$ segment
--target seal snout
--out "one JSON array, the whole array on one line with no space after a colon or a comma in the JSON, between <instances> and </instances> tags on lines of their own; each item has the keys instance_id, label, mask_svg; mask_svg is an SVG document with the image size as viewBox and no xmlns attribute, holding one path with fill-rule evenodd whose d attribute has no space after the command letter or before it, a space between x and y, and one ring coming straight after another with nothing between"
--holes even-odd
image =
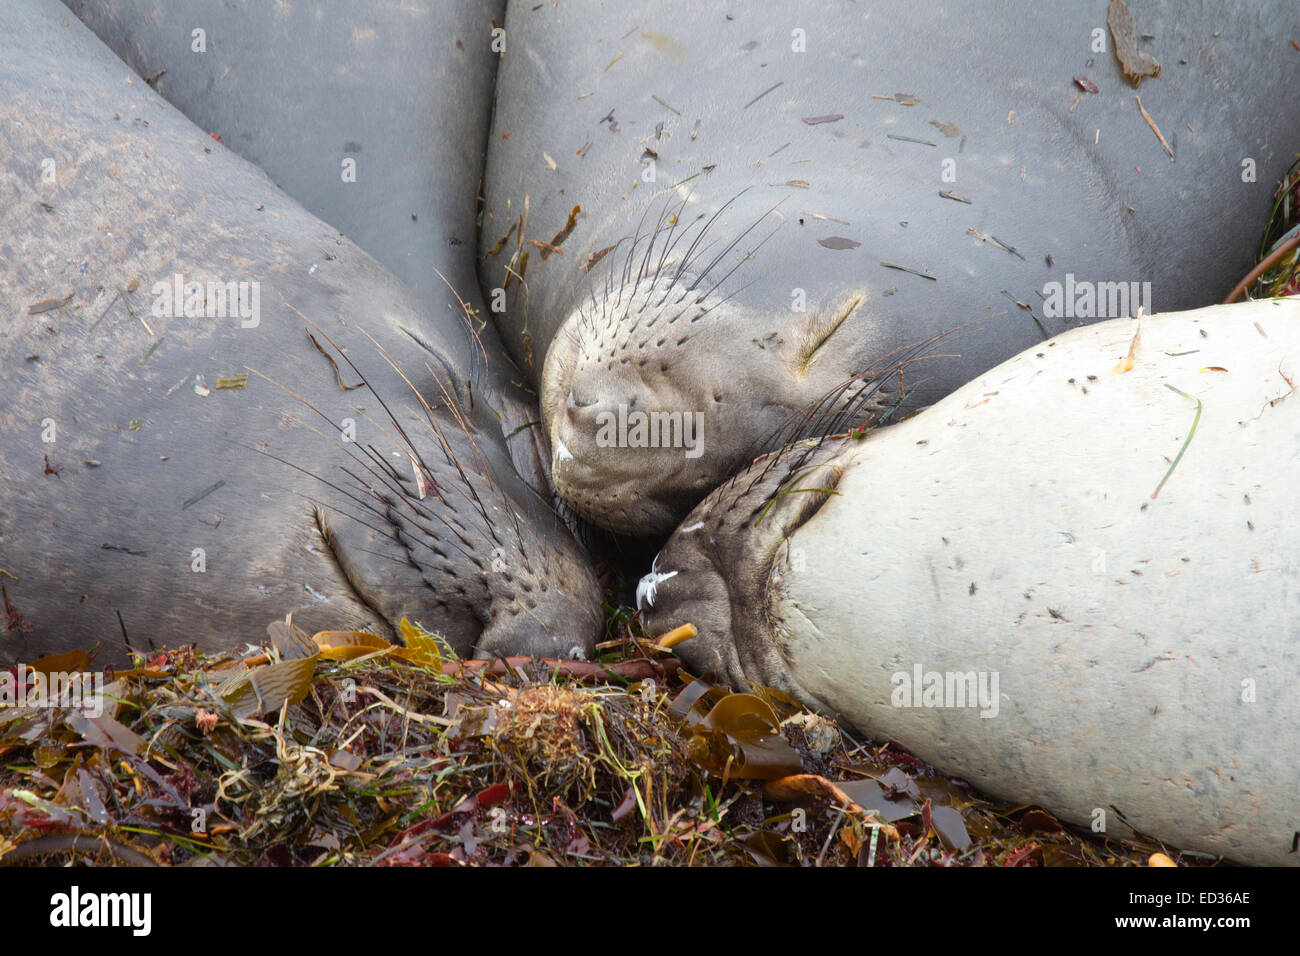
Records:
<instances>
[{"instance_id":1,"label":"seal snout","mask_svg":"<svg viewBox=\"0 0 1300 956\"><path fill-rule=\"evenodd\" d=\"M726 581L704 552L696 547L697 542L682 540L678 531L655 558L651 570L638 583L636 602L649 632L656 635L666 633L687 622L695 626L698 635L673 648L694 672L740 686L745 676L736 655L732 634L731 600Z\"/></svg>"},{"instance_id":2,"label":"seal snout","mask_svg":"<svg viewBox=\"0 0 1300 956\"><path fill-rule=\"evenodd\" d=\"M671 361L661 360L650 370L647 364L630 358L638 350L626 337L599 333L577 312L557 334L547 354L542 377L542 415L550 445L552 478L557 493L582 517L615 532L642 535L668 532L695 501L716 484L716 456L710 456L711 422L699 397L677 386Z\"/></svg>"},{"instance_id":3,"label":"seal snout","mask_svg":"<svg viewBox=\"0 0 1300 956\"><path fill-rule=\"evenodd\" d=\"M768 448L785 442L805 411L851 374L852 349L819 349L851 313L860 295L826 324L819 319L814 346L789 330L784 316L751 309L726 299L714 302L685 278L668 286L646 278L634 290L623 286L572 312L551 340L542 375L542 416L548 438L555 491L581 517L617 533L636 535L666 534L711 490Z\"/></svg>"},{"instance_id":4,"label":"seal snout","mask_svg":"<svg viewBox=\"0 0 1300 956\"><path fill-rule=\"evenodd\" d=\"M657 555L637 591L638 604L649 632L658 636L687 623L694 626L698 634L673 648L695 672L710 675L739 688L752 680L799 694L774 635L773 594L780 589L781 571L788 564L788 538L830 498L840 478L835 446L807 445L789 449L769 462L755 465L745 478L717 488L688 515ZM795 485L808 488L808 494L787 494Z\"/></svg>"},{"instance_id":5,"label":"seal snout","mask_svg":"<svg viewBox=\"0 0 1300 956\"><path fill-rule=\"evenodd\" d=\"M618 431L618 424L637 414L628 403L602 402L583 407L567 399L550 423L552 478L556 491L580 516L619 533L646 534L666 532L674 525L681 507L675 487L654 477L676 471L665 459L674 452L671 448L639 446ZM680 450L675 457L684 458Z\"/></svg>"}]
</instances>

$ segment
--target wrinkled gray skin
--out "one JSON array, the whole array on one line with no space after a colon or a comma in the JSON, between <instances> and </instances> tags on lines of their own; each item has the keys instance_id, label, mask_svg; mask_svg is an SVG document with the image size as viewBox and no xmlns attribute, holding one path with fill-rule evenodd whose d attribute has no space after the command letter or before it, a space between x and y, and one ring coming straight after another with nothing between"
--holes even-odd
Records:
<instances>
[{"instance_id":1,"label":"wrinkled gray skin","mask_svg":"<svg viewBox=\"0 0 1300 956\"><path fill-rule=\"evenodd\" d=\"M443 632L460 653L584 653L599 629L599 592L586 559L558 520L515 473L502 436L484 351L450 290L421 299L366 253L283 194L262 172L216 142L171 107L54 0L9 0L0 6L0 359L4 372L0 420L0 575L10 602L0 635L0 662L105 642L108 660L124 657L123 630L136 649L194 641L207 650L261 638L266 624L290 612L306 629L364 627L391 635L402 616ZM441 90L429 165L435 188L461 198L437 209L438 228L454 238L432 258L473 308L481 309L468 259L476 177L457 157L484 142L488 70L487 23L436 6L389 41L408 66L443 56L465 60L464 84ZM155 316L154 283L187 280L259 283L260 322L246 329L240 319ZM351 385L363 375L373 389L342 390L326 357L311 346L305 315ZM196 375L209 387L250 367L276 380L282 389L253 373L245 388L196 393ZM32 314L30 306L71 294L66 305ZM313 81L327 83L338 64L318 64ZM341 440L345 418L355 421L355 443ZM389 366L376 342L400 365L411 384ZM421 461L422 499L411 456Z\"/></svg>"},{"instance_id":2,"label":"wrinkled gray skin","mask_svg":"<svg viewBox=\"0 0 1300 956\"><path fill-rule=\"evenodd\" d=\"M65 4L138 74L203 130L220 136L222 143L264 170L284 191L388 267L422 301L456 315L460 312L439 271L465 296L475 280L470 264L479 183L483 170L483 138L498 58L488 51L489 31L504 22L504 0L447 0L356 5L343 0L298 0L291 4L244 0L216 4L206 0L64 0ZM533 487L546 487L547 458L536 429L520 427L536 420L535 396L512 383L522 381L491 327L480 330L490 362L483 388L490 388L518 468ZM203 29L206 53L193 53L194 29ZM344 162L351 163L351 181L343 181Z\"/></svg>"},{"instance_id":3,"label":"wrinkled gray skin","mask_svg":"<svg viewBox=\"0 0 1300 956\"><path fill-rule=\"evenodd\" d=\"M439 265L466 240L457 230L472 213L483 160L479 149L463 148L458 135L475 135L489 106L480 101L481 90L491 88L497 58L486 54L490 26L503 20L504 3L461 2L356 4L329 0L211 2L207 0L65 0L65 4L134 70L199 127L260 168L314 215L333 225L395 273L418 296L429 301L445 299L445 287L430 266ZM356 181L343 183L340 170L345 159L355 160ZM205 30L207 53L192 53L194 29ZM450 183L471 184L469 190L442 188Z\"/></svg>"},{"instance_id":4,"label":"wrinkled gray skin","mask_svg":"<svg viewBox=\"0 0 1300 956\"><path fill-rule=\"evenodd\" d=\"M1151 282L1149 312L1192 308L1218 301L1248 268L1275 184L1296 150L1300 105L1294 93L1293 0L1244 4L1132 0L1134 23L1163 70L1140 84L1141 102L1175 153L1172 163L1142 115L1114 55L1105 0L1070 3L769 3L731 8L679 2L624 9L577 0L556 5L511 4L489 151L481 251L489 251L528 207L526 227L479 266L485 292L506 287L502 335L515 358L539 382L557 489L581 515L625 533L664 532L794 417L846 378L948 329L992 315L932 349L959 357L915 362L907 367L908 407L926 405L1016 352L1083 321L1044 315L1047 282ZM631 409L704 413L704 452L597 445L599 414ZM693 193L676 230L646 251L666 200L658 193L680 182ZM559 254L543 259L531 240L552 240L576 204L583 211ZM627 242L586 274L591 254L634 235L643 237L629 260ZM690 255L700 224L730 200L731 205ZM1087 76L1101 92L1082 94L1074 76ZM643 181L650 150L656 155L654 184ZM974 236L969 229L1015 247L1015 254ZM796 29L806 35L806 53L791 50ZM882 266L884 262L930 274L936 281ZM806 312L794 311L796 289L807 294ZM1243 183L1244 160L1252 160L1256 181ZM1093 30L1102 30L1105 52L1093 52ZM897 401L893 381L879 403ZM505 286L509 268L525 278Z\"/></svg>"}]
</instances>

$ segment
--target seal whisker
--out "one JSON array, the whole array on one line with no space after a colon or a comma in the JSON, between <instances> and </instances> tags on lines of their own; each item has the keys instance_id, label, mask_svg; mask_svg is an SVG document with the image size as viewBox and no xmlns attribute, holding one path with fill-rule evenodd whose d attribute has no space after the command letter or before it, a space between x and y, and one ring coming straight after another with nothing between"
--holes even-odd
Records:
<instances>
[{"instance_id":1,"label":"seal whisker","mask_svg":"<svg viewBox=\"0 0 1300 956\"><path fill-rule=\"evenodd\" d=\"M500 544L485 508L472 486L428 402L386 350L369 334L361 330L370 340L411 390L424 409L426 421L448 460L455 468L461 481L471 492L472 498L483 518L489 534ZM474 443L467 424L457 402L430 367L428 370L442 392L448 408L465 433L482 466L481 454ZM376 396L406 442L408 453L418 460L420 469L433 481L426 464L420 457L409 436L383 400Z\"/></svg>"},{"instance_id":2,"label":"seal whisker","mask_svg":"<svg viewBox=\"0 0 1300 956\"><path fill-rule=\"evenodd\" d=\"M403 449L420 463L419 467L425 472L431 486L436 490L436 484L424 465L417 450L414 446L401 423L396 417L383 398L373 387L365 376L344 350L340 349L331 337L298 310L294 309L305 321L318 331L321 335L343 358L364 384L368 392L375 397L406 444ZM419 393L402 372L385 349L376 339L363 329L358 330L374 345L389 364L403 378L419 398Z\"/></svg>"},{"instance_id":3,"label":"seal whisker","mask_svg":"<svg viewBox=\"0 0 1300 956\"><path fill-rule=\"evenodd\" d=\"M731 205L737 201L741 195L748 191L749 186L739 192L725 203L709 218L684 254L682 263L673 278L673 284L677 283L685 270L693 260L698 243L706 236L712 227Z\"/></svg>"},{"instance_id":4,"label":"seal whisker","mask_svg":"<svg viewBox=\"0 0 1300 956\"><path fill-rule=\"evenodd\" d=\"M488 533L498 544L502 543L482 501L473 483L469 481L458 459L450 451L450 446L443 438L444 453L449 455L450 461L454 466L483 520ZM481 470L486 473L490 473L480 449L475 441L459 406L455 403L446 386L435 374L434 378L447 399L449 409L464 432ZM518 538L522 541L522 533L513 509L506 507ZM426 414L429 424L441 434L440 427L426 403ZM492 482L492 487L500 493L500 489Z\"/></svg>"},{"instance_id":5,"label":"seal whisker","mask_svg":"<svg viewBox=\"0 0 1300 956\"><path fill-rule=\"evenodd\" d=\"M669 235L670 241L665 251L665 255L670 254L677 243L690 232L690 226L683 227L680 235L676 234L678 227L682 225L682 218L687 206L695 196L698 183L693 176L688 190L681 194L681 183L674 187L681 197L677 205L674 221L669 228ZM703 213L697 215L689 222L692 226L703 218ZM737 193L737 198L741 193Z\"/></svg>"},{"instance_id":6,"label":"seal whisker","mask_svg":"<svg viewBox=\"0 0 1300 956\"><path fill-rule=\"evenodd\" d=\"M608 274L606 278L606 286L604 299L603 303L605 316L608 316L608 311L610 300L614 293L615 285L614 278L615 274L614 269L614 254L609 255ZM620 294L626 283L620 282L617 287ZM626 239L621 239L616 243L615 250L622 242L629 241Z\"/></svg>"},{"instance_id":7,"label":"seal whisker","mask_svg":"<svg viewBox=\"0 0 1300 956\"><path fill-rule=\"evenodd\" d=\"M412 390L423 407L427 423L434 434L448 464L455 468L462 485L470 493L466 496L474 504L482 519L482 529L498 546L503 544L474 486L464 471L431 407L389 354L368 332L360 330L376 347L390 365ZM416 462L422 476L427 479L437 498L446 502L433 479L431 471L406 431L389 406L375 391L366 377L355 364L327 335L298 310L294 309L304 320L313 325L333 348L341 354L366 387L378 400L400 436L400 440L391 435L379 422L365 412L359 412ZM389 472L385 475L380 475L355 453L347 449L342 449L380 481L398 501L405 502L407 498L396 471L380 452L370 446L362 448L370 460ZM490 478L491 472L484 462L457 401L448 388L430 367L425 367L442 392L448 409L461 427L480 461L480 466L494 488L496 483ZM426 518L436 521L454 533L454 529L445 516L435 512L426 512ZM331 421L324 413L288 389L280 386L327 421ZM518 539L523 540L514 509L506 506ZM304 426L341 448L338 442L308 426ZM385 517L386 513L365 503L377 516ZM355 480L360 479L344 467L343 471ZM367 524L373 530L378 530Z\"/></svg>"},{"instance_id":8,"label":"seal whisker","mask_svg":"<svg viewBox=\"0 0 1300 956\"><path fill-rule=\"evenodd\" d=\"M308 476L352 500L362 507L374 511L373 506L362 498L358 497L347 489L328 480L323 477L284 458L254 447L238 442L231 442L236 445L285 465L290 468ZM332 506L319 502L304 493L302 497L320 506L332 508L364 525L377 533L384 534L381 529L369 524L363 520Z\"/></svg>"},{"instance_id":9,"label":"seal whisker","mask_svg":"<svg viewBox=\"0 0 1300 956\"><path fill-rule=\"evenodd\" d=\"M631 238L628 251L622 271L622 285L627 286L631 273L632 262L636 252L636 247L643 237L642 227L649 212L649 204L643 211Z\"/></svg>"},{"instance_id":10,"label":"seal whisker","mask_svg":"<svg viewBox=\"0 0 1300 956\"><path fill-rule=\"evenodd\" d=\"M367 472L373 476L392 494L395 501L408 502L407 497L400 483L400 476L394 468L373 445L360 446L365 458L350 450L342 447L336 440L303 422L304 427L338 447L365 468ZM319 481L353 501L377 517L391 521L390 511L393 502L386 502L383 510L371 502L350 492L344 488L312 472L282 458L254 448L258 453L272 458ZM395 537L391 529L387 532L341 509L332 509L377 533ZM443 514L421 509L427 520L432 520L440 523L459 538L454 528ZM320 410L285 387L259 372L253 371L280 387L306 405L327 421L330 421ZM381 424L362 411L363 416L383 432L401 448L401 443L388 434ZM367 484L345 466L341 466L341 470L356 482L363 489ZM443 450L449 461L460 467L445 440L442 444ZM369 390L370 383L354 364L353 369ZM377 500L384 501L374 490L370 488L369 495ZM491 524L480 504L486 526L491 532ZM473 491L472 485L461 471L462 481ZM411 455L414 449L407 440L407 447L402 450ZM420 468L427 473L427 466L421 461ZM457 546L467 558L472 555ZM320 507L328 506L309 498ZM397 424L390 410L389 417ZM438 498L445 501L439 491Z\"/></svg>"},{"instance_id":11,"label":"seal whisker","mask_svg":"<svg viewBox=\"0 0 1300 956\"><path fill-rule=\"evenodd\" d=\"M325 421L336 427L334 422L318 408L297 393L256 369L246 366L249 371L281 389L314 412ZM345 447L330 435L299 419L295 419L301 426L334 445L358 463L370 470L364 458L359 457L357 453ZM358 375L364 384L369 388L364 376L358 371ZM374 474L377 479L383 481L379 474ZM386 465L381 456L377 459Z\"/></svg>"},{"instance_id":12,"label":"seal whisker","mask_svg":"<svg viewBox=\"0 0 1300 956\"><path fill-rule=\"evenodd\" d=\"M692 317L691 321L694 322L713 311L717 307L723 305L757 282L759 280L755 279L735 289L724 297L711 303L700 311L696 316ZM696 302L701 305L707 297L709 293L707 293ZM716 284L713 289L717 288ZM710 289L710 293L714 290Z\"/></svg>"},{"instance_id":13,"label":"seal whisker","mask_svg":"<svg viewBox=\"0 0 1300 956\"><path fill-rule=\"evenodd\" d=\"M766 243L784 224L784 223L778 225L753 248L748 254L737 261L727 273L723 276L705 293L705 297L713 293L717 289L738 269ZM696 283L697 283L711 270L718 260L716 260L697 278ZM719 259L726 255L726 251L719 256ZM733 248L736 243L733 242L732 245L727 249ZM742 236L737 238L737 243L741 237L742 239L744 234ZM755 222L755 227L761 219ZM694 284L692 284L691 289L694 289ZM747 233L750 230L746 230Z\"/></svg>"},{"instance_id":14,"label":"seal whisker","mask_svg":"<svg viewBox=\"0 0 1300 956\"><path fill-rule=\"evenodd\" d=\"M780 200L766 211L730 242L722 252L717 255L703 271L699 273L689 289L693 290L709 273L718 262L728 254L755 228L789 198L788 195ZM785 222L781 222L756 248L756 252ZM717 289L717 283L713 288Z\"/></svg>"},{"instance_id":15,"label":"seal whisker","mask_svg":"<svg viewBox=\"0 0 1300 956\"><path fill-rule=\"evenodd\" d=\"M654 251L656 240L663 230L663 224L669 208L669 203L666 199L654 227L649 234L644 256L642 258L641 265L633 285L638 285L646 275L646 271ZM646 213L649 209L649 205L647 205Z\"/></svg>"},{"instance_id":16,"label":"seal whisker","mask_svg":"<svg viewBox=\"0 0 1300 956\"><path fill-rule=\"evenodd\" d=\"M691 187L682 198L675 211L663 247L660 258L651 281L652 290L658 282L665 263L674 246L681 237L675 235L686 206L693 195L696 183L692 182Z\"/></svg>"}]
</instances>

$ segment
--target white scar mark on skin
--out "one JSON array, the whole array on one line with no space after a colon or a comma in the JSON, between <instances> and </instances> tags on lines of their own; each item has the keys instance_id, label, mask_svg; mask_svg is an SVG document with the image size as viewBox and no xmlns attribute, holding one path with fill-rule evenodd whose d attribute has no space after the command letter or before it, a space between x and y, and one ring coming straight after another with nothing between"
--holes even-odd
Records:
<instances>
[{"instance_id":1,"label":"white scar mark on skin","mask_svg":"<svg viewBox=\"0 0 1300 956\"><path fill-rule=\"evenodd\" d=\"M703 526L704 522L701 521L680 529L680 533L688 533L697 530Z\"/></svg>"},{"instance_id":2,"label":"white scar mark on skin","mask_svg":"<svg viewBox=\"0 0 1300 956\"><path fill-rule=\"evenodd\" d=\"M572 453L562 441L557 440L555 452L555 463L554 467L558 467L560 463L570 460L574 460L575 457Z\"/></svg>"},{"instance_id":3,"label":"white scar mark on skin","mask_svg":"<svg viewBox=\"0 0 1300 956\"><path fill-rule=\"evenodd\" d=\"M636 594L636 603L638 610L644 609L645 604L653 607L658 584L678 574L677 570L665 573L658 573L657 568L658 554L652 562L652 570L639 581Z\"/></svg>"}]
</instances>

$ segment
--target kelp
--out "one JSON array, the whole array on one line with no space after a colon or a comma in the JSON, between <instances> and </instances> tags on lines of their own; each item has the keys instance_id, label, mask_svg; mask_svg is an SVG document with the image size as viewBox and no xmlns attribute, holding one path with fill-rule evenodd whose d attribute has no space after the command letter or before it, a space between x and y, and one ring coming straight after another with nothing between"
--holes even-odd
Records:
<instances>
[{"instance_id":1,"label":"kelp","mask_svg":"<svg viewBox=\"0 0 1300 956\"><path fill-rule=\"evenodd\" d=\"M1300 158L1290 166L1275 192L1274 200L1257 255L1257 261L1261 262L1300 234ZM1250 287L1250 298L1272 298L1300 293L1300 244L1286 252L1260 275Z\"/></svg>"},{"instance_id":2,"label":"kelp","mask_svg":"<svg viewBox=\"0 0 1300 956\"><path fill-rule=\"evenodd\" d=\"M1040 808L1003 808L889 743L871 745L777 689L754 686L739 693L687 674L628 608L611 609L608 639L595 661L459 660L439 636L403 621L401 645L359 630L306 633L287 620L270 624L266 642L248 654L202 655L187 647L138 658L132 668L107 674L98 714L70 706L0 706L0 864L404 866L417 865L1143 865L1156 846L1119 845L1063 826ZM88 656L75 652L30 663L22 676L90 668ZM1184 865L1197 859L1164 850Z\"/></svg>"}]
</instances>

